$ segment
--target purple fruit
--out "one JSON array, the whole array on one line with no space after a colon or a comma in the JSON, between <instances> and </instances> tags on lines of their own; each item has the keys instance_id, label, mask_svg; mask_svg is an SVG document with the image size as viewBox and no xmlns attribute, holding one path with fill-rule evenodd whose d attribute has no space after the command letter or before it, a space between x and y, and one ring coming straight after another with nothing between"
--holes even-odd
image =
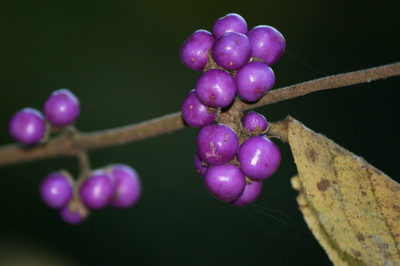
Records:
<instances>
[{"instance_id":1,"label":"purple fruit","mask_svg":"<svg viewBox=\"0 0 400 266\"><path fill-rule=\"evenodd\" d=\"M237 92L240 97L244 100L249 102L253 102L257 101L268 91L274 86L275 82L275 76L273 70L268 66L260 62L252 61L241 68L237 72L236 76Z\"/></svg>"},{"instance_id":2,"label":"purple fruit","mask_svg":"<svg viewBox=\"0 0 400 266\"><path fill-rule=\"evenodd\" d=\"M251 180L251 183L247 183L243 192L236 200L232 202L232 205L238 206L242 206L247 205L253 202L258 198L261 193L263 184L262 180Z\"/></svg>"},{"instance_id":3,"label":"purple fruit","mask_svg":"<svg viewBox=\"0 0 400 266\"><path fill-rule=\"evenodd\" d=\"M22 144L29 145L35 144L41 141L45 137L46 131L46 125L43 116L41 112L35 109L31 108L24 108L14 114L10 120L9 125L9 132L12 137L17 141Z\"/></svg>"},{"instance_id":4,"label":"purple fruit","mask_svg":"<svg viewBox=\"0 0 400 266\"><path fill-rule=\"evenodd\" d=\"M72 180L67 172L55 172L46 176L42 182L40 186L40 194L42 199L49 207L57 209L64 207L71 199L73 194L73 189Z\"/></svg>"},{"instance_id":5,"label":"purple fruit","mask_svg":"<svg viewBox=\"0 0 400 266\"><path fill-rule=\"evenodd\" d=\"M266 119L262 114L252 111L250 111L245 114L242 120L243 127L250 133L252 133L256 131L260 133L266 130L268 126L268 123Z\"/></svg>"},{"instance_id":6,"label":"purple fruit","mask_svg":"<svg viewBox=\"0 0 400 266\"><path fill-rule=\"evenodd\" d=\"M197 82L195 91L196 95L200 102L207 106L212 107L221 107L221 108L229 106L233 101L235 97L236 93L236 85L234 80L232 76L227 72L223 70L217 69L212 69L203 73L200 77Z\"/></svg>"},{"instance_id":7,"label":"purple fruit","mask_svg":"<svg viewBox=\"0 0 400 266\"><path fill-rule=\"evenodd\" d=\"M225 33L228 32L235 32L245 34L247 33L247 24L243 17L235 13L230 13L220 18L214 23L213 28L213 33L216 39L217 39Z\"/></svg>"},{"instance_id":8,"label":"purple fruit","mask_svg":"<svg viewBox=\"0 0 400 266\"><path fill-rule=\"evenodd\" d=\"M206 106L199 101L196 95L194 89L188 93L185 99L182 106L182 116L185 122L189 125L193 127L202 127L211 123L214 121L216 113L212 108Z\"/></svg>"},{"instance_id":9,"label":"purple fruit","mask_svg":"<svg viewBox=\"0 0 400 266\"><path fill-rule=\"evenodd\" d=\"M239 149L238 154L238 160L240 164L241 169L246 176L252 179L265 179L271 176L276 171L280 164L281 156L278 146L273 142L269 139L264 136L252 136L242 144Z\"/></svg>"},{"instance_id":10,"label":"purple fruit","mask_svg":"<svg viewBox=\"0 0 400 266\"><path fill-rule=\"evenodd\" d=\"M248 62L250 58L251 54L251 47L250 42L247 36L243 34L234 32L228 32L223 35L215 42L213 47L212 54L214 61L220 66L225 69L231 70L240 68Z\"/></svg>"},{"instance_id":11,"label":"purple fruit","mask_svg":"<svg viewBox=\"0 0 400 266\"><path fill-rule=\"evenodd\" d=\"M218 165L223 164L231 160L235 155L238 149L238 138L236 134L230 127L223 124L212 124L206 126L202 128L198 134L197 141L197 150L200 157L207 163L211 165Z\"/></svg>"},{"instance_id":12,"label":"purple fruit","mask_svg":"<svg viewBox=\"0 0 400 266\"><path fill-rule=\"evenodd\" d=\"M98 170L91 174L91 176L83 181L80 187L79 192L80 197L85 206L91 209L100 209L105 207L110 204L112 198L114 194L114 184L112 178L109 174L102 170Z\"/></svg>"},{"instance_id":13,"label":"purple fruit","mask_svg":"<svg viewBox=\"0 0 400 266\"><path fill-rule=\"evenodd\" d=\"M137 203L141 196L142 192L141 184L139 176L135 170L131 167L127 165L121 164L117 164L110 167L113 178L114 178L115 192L111 202L111 205L118 208L126 208L131 207Z\"/></svg>"},{"instance_id":14,"label":"purple fruit","mask_svg":"<svg viewBox=\"0 0 400 266\"><path fill-rule=\"evenodd\" d=\"M80 113L80 109L79 100L73 93L66 89L59 89L61 90L54 91L49 97L46 101L44 107L44 113L47 119L52 125L60 127L68 125L73 123L76 119Z\"/></svg>"},{"instance_id":15,"label":"purple fruit","mask_svg":"<svg viewBox=\"0 0 400 266\"><path fill-rule=\"evenodd\" d=\"M250 30L247 34L251 44L252 52L252 57L256 57L262 59L267 65L271 65L277 62L281 57L285 51L286 46L286 42L283 36L279 31L274 28L270 26L263 25L259 25Z\"/></svg>"},{"instance_id":16,"label":"purple fruit","mask_svg":"<svg viewBox=\"0 0 400 266\"><path fill-rule=\"evenodd\" d=\"M181 47L179 54L182 63L191 69L197 71L201 71L206 65L208 61L208 52L212 47L214 43L214 38L211 33L205 30L197 30L191 35L185 41Z\"/></svg>"},{"instance_id":17,"label":"purple fruit","mask_svg":"<svg viewBox=\"0 0 400 266\"><path fill-rule=\"evenodd\" d=\"M197 152L194 158L194 162L193 162L196 169L196 172L200 174L203 178L208 168L208 166L204 165L204 164Z\"/></svg>"},{"instance_id":18,"label":"purple fruit","mask_svg":"<svg viewBox=\"0 0 400 266\"><path fill-rule=\"evenodd\" d=\"M73 225L77 225L81 223L87 218L88 214L88 212L86 208L79 201L75 200L72 200L60 210L60 215L63 220L69 224Z\"/></svg>"},{"instance_id":19,"label":"purple fruit","mask_svg":"<svg viewBox=\"0 0 400 266\"><path fill-rule=\"evenodd\" d=\"M208 191L218 199L224 202L231 202L237 199L243 192L245 188L246 184L246 180L242 172L236 165L225 165L211 166L207 171L204 179L205 185Z\"/></svg>"}]
</instances>

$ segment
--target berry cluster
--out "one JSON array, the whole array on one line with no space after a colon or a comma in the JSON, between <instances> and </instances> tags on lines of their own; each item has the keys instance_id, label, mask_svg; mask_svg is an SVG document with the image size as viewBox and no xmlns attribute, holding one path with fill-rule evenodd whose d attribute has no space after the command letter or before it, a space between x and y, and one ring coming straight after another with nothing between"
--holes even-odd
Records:
<instances>
[{"instance_id":1,"label":"berry cluster","mask_svg":"<svg viewBox=\"0 0 400 266\"><path fill-rule=\"evenodd\" d=\"M95 210L101 209L110 205L117 208L127 208L136 204L141 196L141 186L139 177L136 171L130 166L122 164L115 164L105 168L94 171L86 178L81 182L74 182L69 173L65 171L54 172L45 177L40 186L40 196L47 206L59 210L61 218L66 222L70 224L79 224L88 216L88 209ZM78 191L74 197L74 190Z\"/></svg>"},{"instance_id":2,"label":"berry cluster","mask_svg":"<svg viewBox=\"0 0 400 266\"><path fill-rule=\"evenodd\" d=\"M115 164L102 169L91 172L82 169L82 173L78 180L74 181L70 174L66 171L53 172L45 177L40 186L40 195L45 204L52 208L59 210L61 218L69 224L80 224L88 215L88 209L97 210L110 205L119 208L126 208L135 205L141 196L141 185L139 177L137 173L132 167L122 164ZM31 108L25 108L15 113L12 117L9 123L9 132L18 142L24 145L32 145L45 142L50 131L61 133L68 127L72 125L80 113L80 106L79 99L70 91L66 89L61 89L53 92L45 102L43 110L44 116L39 110ZM82 168L89 168L88 162L83 162Z\"/></svg>"},{"instance_id":3,"label":"berry cluster","mask_svg":"<svg viewBox=\"0 0 400 266\"><path fill-rule=\"evenodd\" d=\"M274 86L276 76L270 66L278 61L285 51L286 43L281 33L271 26L259 25L247 32L247 22L238 14L230 13L216 21L213 26L213 33L203 30L197 30L184 42L180 50L180 60L190 69L203 72L196 83L195 89L189 92L182 105L182 117L189 126L201 128L197 138L197 152L194 161L197 171L203 176L206 187L210 193L220 200L238 206L242 206L253 202L260 194L263 180L271 176L277 169L280 163L281 156L277 145L264 135L268 127L267 120L261 114L254 112L248 112L243 118L236 132L229 126L220 122L220 116L222 111L228 112L236 96L247 102L256 102Z\"/></svg>"},{"instance_id":4,"label":"berry cluster","mask_svg":"<svg viewBox=\"0 0 400 266\"><path fill-rule=\"evenodd\" d=\"M15 113L12 117L9 123L9 133L18 142L25 145L33 145L45 140L49 132L50 125L54 128L67 126L73 123L80 113L80 108L79 99L70 91L66 89L60 89L52 93L45 102L43 110L44 116L39 110L32 108L25 108Z\"/></svg>"}]
</instances>

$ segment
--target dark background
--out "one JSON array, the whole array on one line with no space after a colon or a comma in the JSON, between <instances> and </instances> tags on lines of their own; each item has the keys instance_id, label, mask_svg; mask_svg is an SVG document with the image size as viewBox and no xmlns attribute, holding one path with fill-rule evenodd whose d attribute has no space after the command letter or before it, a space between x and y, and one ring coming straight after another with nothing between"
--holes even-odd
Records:
<instances>
[{"instance_id":1,"label":"dark background","mask_svg":"<svg viewBox=\"0 0 400 266\"><path fill-rule=\"evenodd\" d=\"M193 88L199 74L185 68L178 59L178 50L184 39L198 28L211 30L215 20L229 12L237 12L245 18L250 28L260 24L272 25L282 32L287 42L287 52L273 68L277 77L276 88L328 75L366 68L398 61L400 56L398 1L303 1L281 1L55 1L0 1L0 145L13 142L7 131L8 120L15 111L27 106L41 109L44 101L52 91L61 88L70 88L81 100L82 112L76 124L79 129L86 132L140 122L179 110L186 93ZM78 170L75 158L57 158L0 168L0 264L23 259L46 261L82 265L325 265L330 263L324 252L308 230L301 216L289 180L297 172L287 144L280 144L283 156L281 167L273 177L265 181L263 193L255 206L240 208L221 203L208 195L192 164L197 130L189 128L174 133L129 144L89 152L94 169L115 162L127 163L137 169L141 176L144 193L139 205L127 210L107 209L93 212L86 222L76 227L69 226L59 219L57 212L44 206L38 195L38 186L45 174L65 168L76 176ZM358 155L397 180L399 176L398 104L399 78L392 78L384 81L321 92L258 109L271 121L280 120L289 114Z\"/></svg>"}]
</instances>

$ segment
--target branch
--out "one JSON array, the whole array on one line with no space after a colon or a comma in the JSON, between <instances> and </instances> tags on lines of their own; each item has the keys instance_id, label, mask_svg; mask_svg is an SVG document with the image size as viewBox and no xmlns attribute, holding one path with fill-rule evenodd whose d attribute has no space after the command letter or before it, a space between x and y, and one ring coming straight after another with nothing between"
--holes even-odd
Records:
<instances>
[{"instance_id":1,"label":"branch","mask_svg":"<svg viewBox=\"0 0 400 266\"><path fill-rule=\"evenodd\" d=\"M8 165L40 159L52 157L67 156L75 156L79 151L97 149L109 146L113 146L145 139L150 137L173 132L183 128L186 126L181 117L181 112L174 113L140 123L117 128L94 132L73 134L75 135L67 134L50 139L47 143L30 148L25 148L15 144L5 145L0 147L0 166ZM337 88L383 79L400 75L400 62L367 69L353 72L330 76L273 90L266 95L259 101L253 104L245 103L237 99L228 112L235 111L243 111L286 100L322 90Z\"/></svg>"},{"instance_id":2,"label":"branch","mask_svg":"<svg viewBox=\"0 0 400 266\"><path fill-rule=\"evenodd\" d=\"M305 82L296 84L272 91L265 96L259 101L253 104L248 104L241 101L236 101L237 108L243 110L247 110L282 101L294 98L318 91L349 86L364 83L368 83L377 80L384 79L400 75L400 62L390 64L357 71L334 75Z\"/></svg>"}]
</instances>

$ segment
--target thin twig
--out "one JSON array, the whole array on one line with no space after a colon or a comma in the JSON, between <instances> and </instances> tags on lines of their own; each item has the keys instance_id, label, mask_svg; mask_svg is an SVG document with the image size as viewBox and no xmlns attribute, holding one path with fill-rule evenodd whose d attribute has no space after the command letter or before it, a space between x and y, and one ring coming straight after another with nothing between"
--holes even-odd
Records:
<instances>
[{"instance_id":1,"label":"thin twig","mask_svg":"<svg viewBox=\"0 0 400 266\"><path fill-rule=\"evenodd\" d=\"M76 150L90 150L110 146L118 145L145 139L150 137L173 132L186 127L179 112L174 113L140 123L112 129L88 133L82 133L72 138L66 135L50 139L47 143L42 145L31 148L23 148L16 144L5 145L0 147L0 166L8 165L45 158L61 156L72 156L76 155ZM317 91L342 87L378 80L400 75L400 62L395 63L353 72L330 76L274 90L270 92L259 101L253 104L249 104L236 100L229 112L239 112L286 100L297 97Z\"/></svg>"},{"instance_id":2,"label":"thin twig","mask_svg":"<svg viewBox=\"0 0 400 266\"><path fill-rule=\"evenodd\" d=\"M76 154L76 156L78 160L80 172L78 180L81 181L82 181L88 177L90 173L91 169L89 157L87 153L88 152L81 150L83 151L78 151Z\"/></svg>"}]
</instances>

